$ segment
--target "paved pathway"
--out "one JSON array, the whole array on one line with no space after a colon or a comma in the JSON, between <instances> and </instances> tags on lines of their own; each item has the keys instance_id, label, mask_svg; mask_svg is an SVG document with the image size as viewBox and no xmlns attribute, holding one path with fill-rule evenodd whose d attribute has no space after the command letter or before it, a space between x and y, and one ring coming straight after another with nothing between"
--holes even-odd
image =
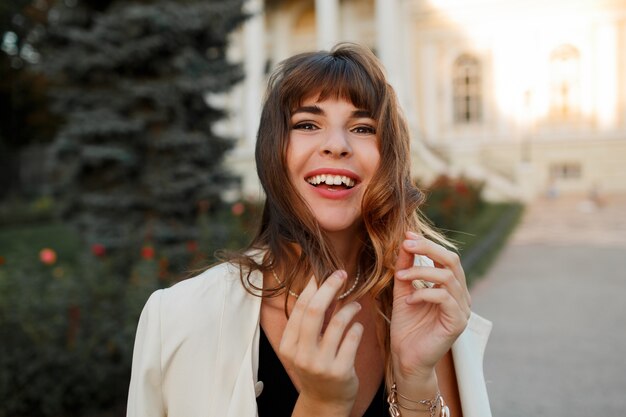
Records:
<instances>
[{"instance_id":1,"label":"paved pathway","mask_svg":"<svg viewBox=\"0 0 626 417\"><path fill-rule=\"evenodd\" d=\"M485 358L485 372L494 417L561 417L626 416L626 196L615 196L607 199L600 208L581 198L572 197L538 201L528 207L521 224L486 277L477 283L472 290L474 311L495 322Z\"/></svg>"}]
</instances>

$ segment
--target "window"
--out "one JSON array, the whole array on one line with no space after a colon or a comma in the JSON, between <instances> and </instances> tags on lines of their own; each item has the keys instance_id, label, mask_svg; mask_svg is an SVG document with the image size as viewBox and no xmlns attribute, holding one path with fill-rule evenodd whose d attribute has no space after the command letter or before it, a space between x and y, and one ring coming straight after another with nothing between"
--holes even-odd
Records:
<instances>
[{"instance_id":1,"label":"window","mask_svg":"<svg viewBox=\"0 0 626 417\"><path fill-rule=\"evenodd\" d=\"M482 121L482 96L481 69L480 62L474 57L467 54L463 54L454 61L453 72L453 92L454 122L458 124L468 124Z\"/></svg>"},{"instance_id":2,"label":"window","mask_svg":"<svg viewBox=\"0 0 626 417\"><path fill-rule=\"evenodd\" d=\"M570 120L578 115L579 111L579 89L579 77L580 55L577 49L571 45L565 44L556 48L552 53L550 57L551 100L550 111L552 118L558 121Z\"/></svg>"}]
</instances>

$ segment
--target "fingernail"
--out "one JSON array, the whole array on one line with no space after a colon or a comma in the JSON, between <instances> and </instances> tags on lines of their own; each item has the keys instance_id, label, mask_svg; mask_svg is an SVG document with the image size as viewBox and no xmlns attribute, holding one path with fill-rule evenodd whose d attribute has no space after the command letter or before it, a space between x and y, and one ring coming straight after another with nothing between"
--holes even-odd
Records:
<instances>
[{"instance_id":1,"label":"fingernail","mask_svg":"<svg viewBox=\"0 0 626 417\"><path fill-rule=\"evenodd\" d=\"M339 270L335 272L335 276L340 280L343 281L347 276L347 275L346 271L340 270Z\"/></svg>"},{"instance_id":2,"label":"fingernail","mask_svg":"<svg viewBox=\"0 0 626 417\"><path fill-rule=\"evenodd\" d=\"M404 245L405 243L405 247L410 248L414 248L418 245L417 244L415 241L411 240L405 240Z\"/></svg>"},{"instance_id":3,"label":"fingernail","mask_svg":"<svg viewBox=\"0 0 626 417\"><path fill-rule=\"evenodd\" d=\"M408 271L406 270L400 270L396 272L396 276L399 278L404 278L408 275Z\"/></svg>"},{"instance_id":4,"label":"fingernail","mask_svg":"<svg viewBox=\"0 0 626 417\"><path fill-rule=\"evenodd\" d=\"M362 307L360 303L356 302L354 302L355 305L358 311L360 311Z\"/></svg>"},{"instance_id":5,"label":"fingernail","mask_svg":"<svg viewBox=\"0 0 626 417\"><path fill-rule=\"evenodd\" d=\"M419 239L421 236L413 232L409 231L408 230L407 235L414 239Z\"/></svg>"}]
</instances>

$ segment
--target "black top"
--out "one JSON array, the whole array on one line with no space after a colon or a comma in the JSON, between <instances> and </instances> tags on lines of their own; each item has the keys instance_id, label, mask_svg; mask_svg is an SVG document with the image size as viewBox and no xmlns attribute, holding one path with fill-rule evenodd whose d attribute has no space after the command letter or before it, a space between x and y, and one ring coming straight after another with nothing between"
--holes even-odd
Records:
<instances>
[{"instance_id":1,"label":"black top","mask_svg":"<svg viewBox=\"0 0 626 417\"><path fill-rule=\"evenodd\" d=\"M298 393L282 364L273 349L261 327L259 354L259 359L258 380L263 382L263 389L261 395L257 397L258 417L289 417L291 416L298 397ZM363 417L384 417L388 415L388 405L386 399L384 379Z\"/></svg>"}]
</instances>

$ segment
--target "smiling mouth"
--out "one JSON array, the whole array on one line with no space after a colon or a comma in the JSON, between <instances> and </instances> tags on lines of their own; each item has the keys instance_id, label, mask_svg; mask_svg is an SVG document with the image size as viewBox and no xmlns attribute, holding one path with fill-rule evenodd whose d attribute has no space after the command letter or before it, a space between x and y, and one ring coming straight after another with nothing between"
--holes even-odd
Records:
<instances>
[{"instance_id":1,"label":"smiling mouth","mask_svg":"<svg viewBox=\"0 0 626 417\"><path fill-rule=\"evenodd\" d=\"M310 184L315 187L323 186L330 190L340 190L349 189L353 188L356 184L356 180L347 176L326 174L320 174L305 179Z\"/></svg>"}]
</instances>

